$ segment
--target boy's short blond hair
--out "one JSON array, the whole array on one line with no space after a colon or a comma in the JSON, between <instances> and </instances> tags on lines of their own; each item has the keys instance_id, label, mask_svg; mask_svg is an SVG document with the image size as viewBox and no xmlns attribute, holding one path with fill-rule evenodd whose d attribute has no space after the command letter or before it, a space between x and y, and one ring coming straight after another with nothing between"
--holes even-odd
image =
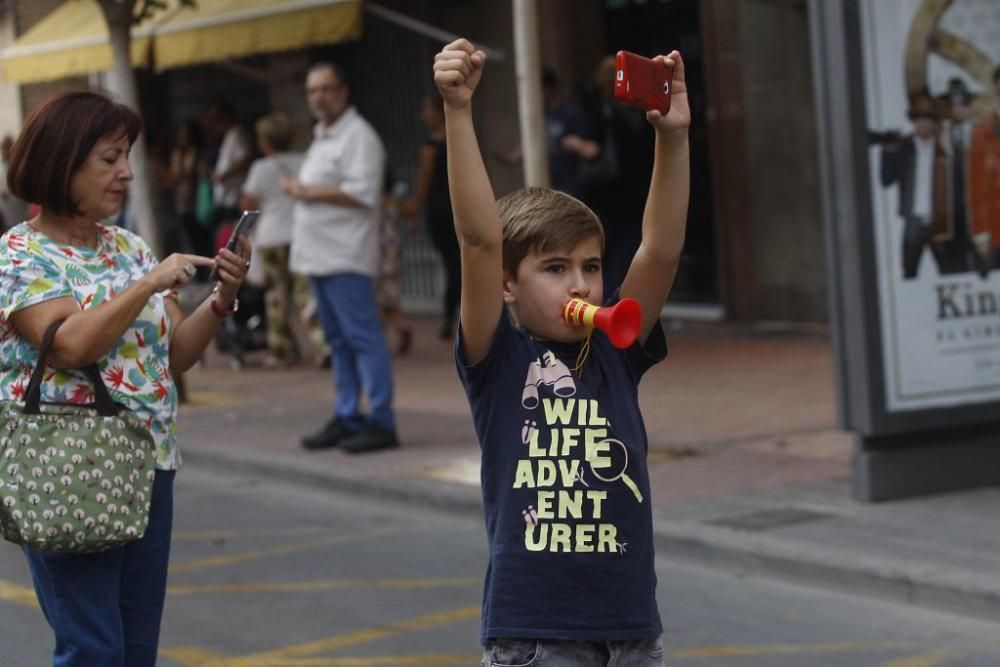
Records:
<instances>
[{"instance_id":1,"label":"boy's short blond hair","mask_svg":"<svg viewBox=\"0 0 1000 667\"><path fill-rule=\"evenodd\" d=\"M258 137L266 139L272 148L277 151L285 151L291 147L294 133L290 119L286 113L278 111L263 116L255 123L255 129Z\"/></svg>"},{"instance_id":2,"label":"boy's short blond hair","mask_svg":"<svg viewBox=\"0 0 1000 667\"><path fill-rule=\"evenodd\" d=\"M582 241L594 237L598 239L603 254L605 241L603 228L596 214L581 201L567 194L545 188L529 187L512 192L496 201L503 228L503 269L515 278L520 264L531 251L546 252L572 248Z\"/></svg>"}]
</instances>

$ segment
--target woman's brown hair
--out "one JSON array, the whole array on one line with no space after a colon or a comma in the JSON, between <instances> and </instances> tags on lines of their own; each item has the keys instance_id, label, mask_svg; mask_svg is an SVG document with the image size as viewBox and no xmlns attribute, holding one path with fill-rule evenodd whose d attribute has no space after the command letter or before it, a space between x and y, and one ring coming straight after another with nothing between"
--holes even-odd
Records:
<instances>
[{"instance_id":1,"label":"woman's brown hair","mask_svg":"<svg viewBox=\"0 0 1000 667\"><path fill-rule=\"evenodd\" d=\"M7 174L7 188L13 195L26 202L38 204L45 210L57 215L79 215L78 202L73 201L71 190L72 177L82 165L99 139L110 134L127 136L130 148L143 128L142 119L135 111L100 94L86 91L78 91L60 94L50 98L34 109L27 119L12 149Z\"/></svg>"}]
</instances>

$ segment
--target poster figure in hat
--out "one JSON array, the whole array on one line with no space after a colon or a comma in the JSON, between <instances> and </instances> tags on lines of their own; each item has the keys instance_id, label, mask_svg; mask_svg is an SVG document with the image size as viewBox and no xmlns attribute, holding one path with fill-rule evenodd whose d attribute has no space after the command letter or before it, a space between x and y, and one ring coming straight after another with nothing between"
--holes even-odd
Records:
<instances>
[{"instance_id":1,"label":"poster figure in hat","mask_svg":"<svg viewBox=\"0 0 1000 667\"><path fill-rule=\"evenodd\" d=\"M970 184L969 190L971 213L971 225L978 250L991 268L1000 268L1000 65L992 73L992 110L975 125L972 133L969 170Z\"/></svg>"},{"instance_id":2,"label":"poster figure in hat","mask_svg":"<svg viewBox=\"0 0 1000 667\"><path fill-rule=\"evenodd\" d=\"M970 162L969 158L973 132L973 119L971 107L973 96L962 78L954 77L949 79L946 91L938 98L939 103L946 112L941 124L941 141L948 159L947 170L948 198L946 203L950 221L949 233L934 246L941 274L952 274L976 271L985 278L989 267L983 254L978 251L970 230L970 201L969 192Z\"/></svg>"},{"instance_id":3,"label":"poster figure in hat","mask_svg":"<svg viewBox=\"0 0 1000 667\"><path fill-rule=\"evenodd\" d=\"M916 278L925 248L939 247L953 236L953 224L948 203L948 158L940 140L940 113L935 100L924 94L911 99L908 116L913 124L913 133L901 136L893 133L874 135L873 140L881 144L880 157L880 181L883 187L898 186L898 199L897 212L903 221L902 250L903 279ZM935 254L939 272L942 268L940 258Z\"/></svg>"}]
</instances>

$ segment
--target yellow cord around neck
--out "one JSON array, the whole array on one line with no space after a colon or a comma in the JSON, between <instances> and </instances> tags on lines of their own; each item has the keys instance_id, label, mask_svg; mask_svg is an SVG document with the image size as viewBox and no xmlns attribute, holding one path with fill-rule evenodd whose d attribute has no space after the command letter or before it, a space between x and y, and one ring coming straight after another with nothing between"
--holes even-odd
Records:
<instances>
[{"instance_id":1,"label":"yellow cord around neck","mask_svg":"<svg viewBox=\"0 0 1000 667\"><path fill-rule=\"evenodd\" d=\"M582 370L589 354L591 339L593 333L593 329L591 329L587 337L582 344L578 354L576 363L572 370L580 377L582 377Z\"/></svg>"}]
</instances>

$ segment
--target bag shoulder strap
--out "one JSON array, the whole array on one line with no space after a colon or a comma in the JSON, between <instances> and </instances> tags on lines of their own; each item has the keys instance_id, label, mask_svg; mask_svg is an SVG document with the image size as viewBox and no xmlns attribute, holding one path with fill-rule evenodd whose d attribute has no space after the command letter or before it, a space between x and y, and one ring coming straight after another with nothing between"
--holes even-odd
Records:
<instances>
[{"instance_id":1,"label":"bag shoulder strap","mask_svg":"<svg viewBox=\"0 0 1000 667\"><path fill-rule=\"evenodd\" d=\"M40 389L49 351L57 331L65 320L56 320L45 331L35 367L32 373L25 395L25 405L24 414L36 415L40 413ZM117 416L120 408L112 399L101 377L97 364L93 363L81 369L86 372L94 386L95 401L94 405L101 416Z\"/></svg>"}]
</instances>

